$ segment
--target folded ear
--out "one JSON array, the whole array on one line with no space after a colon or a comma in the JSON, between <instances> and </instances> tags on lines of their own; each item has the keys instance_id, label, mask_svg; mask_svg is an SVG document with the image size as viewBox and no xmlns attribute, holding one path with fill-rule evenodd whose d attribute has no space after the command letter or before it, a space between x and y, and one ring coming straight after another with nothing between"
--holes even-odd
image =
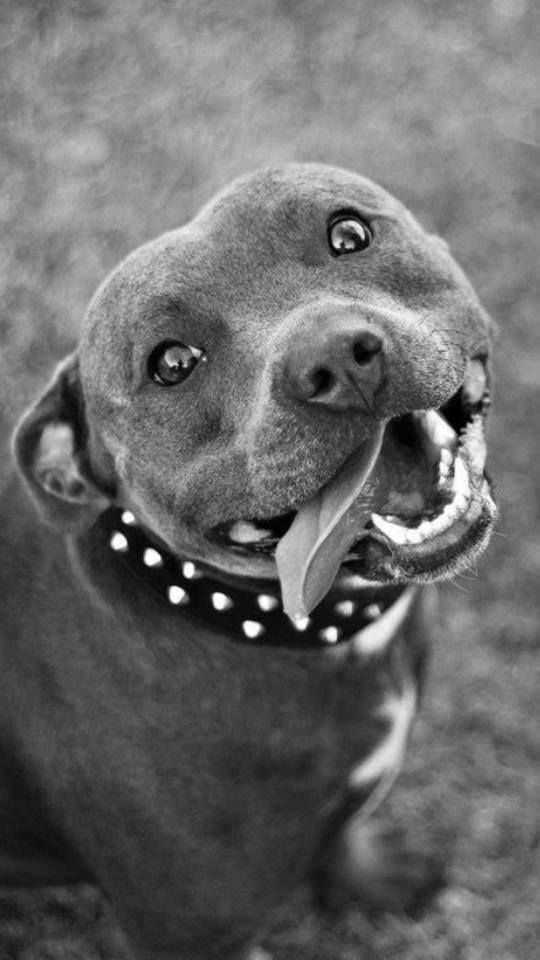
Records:
<instances>
[{"instance_id":1,"label":"folded ear","mask_svg":"<svg viewBox=\"0 0 540 960\"><path fill-rule=\"evenodd\" d=\"M58 367L52 381L43 394L23 417L14 434L14 456L33 497L48 523L67 529L76 529L89 525L110 502L110 497L92 476L86 450L87 434L82 393L80 386L78 359L75 353L66 358Z\"/></svg>"}]
</instances>

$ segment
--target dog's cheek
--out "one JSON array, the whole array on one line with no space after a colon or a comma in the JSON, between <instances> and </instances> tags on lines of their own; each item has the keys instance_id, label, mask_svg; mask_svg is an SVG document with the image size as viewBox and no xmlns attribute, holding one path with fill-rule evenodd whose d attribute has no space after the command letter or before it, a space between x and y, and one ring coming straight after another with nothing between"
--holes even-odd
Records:
<instances>
[{"instance_id":1,"label":"dog's cheek","mask_svg":"<svg viewBox=\"0 0 540 960\"><path fill-rule=\"evenodd\" d=\"M155 532L162 536L173 548L188 541L197 540L206 530L227 519L236 519L249 513L252 503L251 485L245 453L224 444L222 449L214 448L213 454L201 454L190 459L188 463L179 462L175 465L170 459L157 456L144 462L133 452L125 448L117 452L115 462L119 493L119 504L130 507L139 519Z\"/></svg>"}]
</instances>

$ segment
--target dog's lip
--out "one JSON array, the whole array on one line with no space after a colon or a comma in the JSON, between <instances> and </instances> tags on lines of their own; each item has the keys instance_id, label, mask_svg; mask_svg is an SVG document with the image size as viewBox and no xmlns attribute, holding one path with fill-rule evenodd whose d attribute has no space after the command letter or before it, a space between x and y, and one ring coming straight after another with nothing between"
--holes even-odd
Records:
<instances>
[{"instance_id":1,"label":"dog's lip","mask_svg":"<svg viewBox=\"0 0 540 960\"><path fill-rule=\"evenodd\" d=\"M459 555L461 543L464 551L471 538L481 540L481 531L474 533L477 527L484 529L494 519L496 510L485 473L486 447L484 430L489 404L489 385L485 357L475 357L468 362L461 388L438 410L413 412L389 421L389 430L397 430L400 424L413 428L422 445L427 463L436 476L429 496L412 490L408 504L406 496L398 497L393 509L387 509L389 502L379 502L376 510L369 508L359 520L359 537L342 561L367 579L373 579L376 567L377 576L387 580L398 576L416 579L423 573L431 579L436 579L440 568L445 568L449 554ZM272 561L277 545L293 522L297 512L293 510L275 517L241 519L215 528L213 534L233 552L259 555ZM369 563L369 557L374 553L386 554L386 562ZM421 474L419 467L416 478L417 484Z\"/></svg>"}]
</instances>

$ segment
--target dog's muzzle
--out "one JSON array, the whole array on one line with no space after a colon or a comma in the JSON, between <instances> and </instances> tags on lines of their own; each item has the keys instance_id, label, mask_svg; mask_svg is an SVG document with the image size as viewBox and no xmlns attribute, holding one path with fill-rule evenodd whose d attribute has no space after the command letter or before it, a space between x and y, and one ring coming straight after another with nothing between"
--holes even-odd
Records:
<instances>
[{"instance_id":1,"label":"dog's muzzle","mask_svg":"<svg viewBox=\"0 0 540 960\"><path fill-rule=\"evenodd\" d=\"M361 451L354 454L312 500L296 509L276 517L249 517L215 527L209 536L235 552L292 558L293 562L280 565L298 579L289 595L296 593L298 602L285 605L292 616L306 615L330 588L341 564L370 583L397 583L433 581L458 572L485 543L497 513L485 471L486 455L485 426L490 400L485 358L469 360L463 382L457 392L438 410L415 411L387 421L377 453L364 477L366 454ZM325 583L310 589L310 578L324 550L328 572Z\"/></svg>"}]
</instances>

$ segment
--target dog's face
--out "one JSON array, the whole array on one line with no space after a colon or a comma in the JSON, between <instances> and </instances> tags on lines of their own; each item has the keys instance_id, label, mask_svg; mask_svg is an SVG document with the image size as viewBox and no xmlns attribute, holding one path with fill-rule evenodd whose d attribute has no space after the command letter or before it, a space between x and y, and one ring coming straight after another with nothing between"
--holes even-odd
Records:
<instances>
[{"instance_id":1,"label":"dog's face","mask_svg":"<svg viewBox=\"0 0 540 960\"><path fill-rule=\"evenodd\" d=\"M379 435L383 443L348 508L347 549L340 561L368 581L433 580L464 566L486 539L495 511L484 472L485 450L483 434L488 385L489 322L472 289L440 239L427 235L404 207L374 183L339 169L316 165L289 165L256 173L233 183L190 223L136 250L103 284L90 306L76 358L65 366L49 396L47 417L38 405L20 429L18 448L24 471L49 499L69 501L72 521L112 501L127 507L174 552L232 573L275 577L275 547L306 504L319 503L319 514L340 508L331 499L355 490L355 460Z\"/></svg>"}]
</instances>

